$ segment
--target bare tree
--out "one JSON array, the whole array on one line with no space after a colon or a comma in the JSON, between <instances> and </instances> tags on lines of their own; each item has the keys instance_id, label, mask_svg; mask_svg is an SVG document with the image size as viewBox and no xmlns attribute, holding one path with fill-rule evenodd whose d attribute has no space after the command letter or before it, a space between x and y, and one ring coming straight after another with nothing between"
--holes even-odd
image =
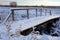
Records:
<instances>
[{"instance_id":1,"label":"bare tree","mask_svg":"<svg viewBox=\"0 0 60 40\"><path fill-rule=\"evenodd\" d=\"M10 5L12 7L16 7L17 6L17 2L11 2Z\"/></svg>"}]
</instances>

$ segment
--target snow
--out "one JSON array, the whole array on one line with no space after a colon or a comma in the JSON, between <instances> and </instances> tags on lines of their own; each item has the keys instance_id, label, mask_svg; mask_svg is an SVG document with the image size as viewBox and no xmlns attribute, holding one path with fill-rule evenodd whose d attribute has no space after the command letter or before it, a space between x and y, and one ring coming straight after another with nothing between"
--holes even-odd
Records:
<instances>
[{"instance_id":1,"label":"snow","mask_svg":"<svg viewBox=\"0 0 60 40\"><path fill-rule=\"evenodd\" d=\"M7 32L6 25L0 25L0 40L9 40L9 38Z\"/></svg>"},{"instance_id":2,"label":"snow","mask_svg":"<svg viewBox=\"0 0 60 40\"><path fill-rule=\"evenodd\" d=\"M23 36L21 35L18 37L14 37L10 39L13 40L59 40L60 38L60 37L53 37L49 35L37 35L37 36L36 38L34 34L32 38L32 35L31 34L27 36ZM37 39L37 37L38 37L38 38Z\"/></svg>"}]
</instances>

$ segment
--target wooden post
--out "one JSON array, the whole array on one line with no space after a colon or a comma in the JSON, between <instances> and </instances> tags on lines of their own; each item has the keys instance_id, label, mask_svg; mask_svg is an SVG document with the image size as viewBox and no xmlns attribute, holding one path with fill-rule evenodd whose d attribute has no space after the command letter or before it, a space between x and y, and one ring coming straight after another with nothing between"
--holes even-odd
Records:
<instances>
[{"instance_id":1,"label":"wooden post","mask_svg":"<svg viewBox=\"0 0 60 40\"><path fill-rule=\"evenodd\" d=\"M40 10L40 16L42 16L42 7Z\"/></svg>"},{"instance_id":2,"label":"wooden post","mask_svg":"<svg viewBox=\"0 0 60 40\"><path fill-rule=\"evenodd\" d=\"M36 18L37 16L37 8L36 10Z\"/></svg>"},{"instance_id":3,"label":"wooden post","mask_svg":"<svg viewBox=\"0 0 60 40\"><path fill-rule=\"evenodd\" d=\"M27 9L27 19L29 19L29 9Z\"/></svg>"},{"instance_id":4,"label":"wooden post","mask_svg":"<svg viewBox=\"0 0 60 40\"><path fill-rule=\"evenodd\" d=\"M47 10L46 8L45 11L45 15L46 17Z\"/></svg>"},{"instance_id":5,"label":"wooden post","mask_svg":"<svg viewBox=\"0 0 60 40\"><path fill-rule=\"evenodd\" d=\"M10 10L12 11L12 19L14 22L14 10Z\"/></svg>"},{"instance_id":6,"label":"wooden post","mask_svg":"<svg viewBox=\"0 0 60 40\"><path fill-rule=\"evenodd\" d=\"M50 15L52 15L51 10L50 11Z\"/></svg>"}]
</instances>

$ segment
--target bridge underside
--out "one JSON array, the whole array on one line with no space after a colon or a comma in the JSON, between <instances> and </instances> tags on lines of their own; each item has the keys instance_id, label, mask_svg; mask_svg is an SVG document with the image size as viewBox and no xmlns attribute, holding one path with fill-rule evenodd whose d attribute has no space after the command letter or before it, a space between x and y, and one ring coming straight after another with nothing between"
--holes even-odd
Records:
<instances>
[{"instance_id":1,"label":"bridge underside","mask_svg":"<svg viewBox=\"0 0 60 40\"><path fill-rule=\"evenodd\" d=\"M59 21L59 18L54 18L56 19L52 19L45 22L37 25L35 26L34 27L39 28L43 27L42 26L42 25L46 25L54 23L56 23L56 21ZM33 30L33 27L31 27L31 28L25 30L20 32L20 34L25 36L30 34Z\"/></svg>"}]
</instances>

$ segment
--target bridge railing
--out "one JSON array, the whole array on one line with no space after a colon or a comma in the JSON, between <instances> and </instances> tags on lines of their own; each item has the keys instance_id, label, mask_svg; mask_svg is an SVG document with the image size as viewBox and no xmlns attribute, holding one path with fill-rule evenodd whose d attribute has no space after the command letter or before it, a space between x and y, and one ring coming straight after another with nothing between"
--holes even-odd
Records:
<instances>
[{"instance_id":1,"label":"bridge railing","mask_svg":"<svg viewBox=\"0 0 60 40\"><path fill-rule=\"evenodd\" d=\"M28 20L30 17L30 12L29 14L30 10L35 10L35 14L36 18L38 15L43 16L43 9L45 12L44 13L46 17L47 13L46 15L47 11L47 9L45 8L38 8L40 9L34 8L11 8L12 15L12 19L14 22L15 18L15 14L14 16L16 9L17 11L22 10L26 10L26 14L25 14ZM49 11L49 15L52 15L51 10L50 8ZM39 15L38 13L39 10ZM32 13L33 13L33 12L32 11ZM20 14L20 16L21 16L21 15ZM33 16L33 15L32 14L32 16Z\"/></svg>"},{"instance_id":2,"label":"bridge railing","mask_svg":"<svg viewBox=\"0 0 60 40\"><path fill-rule=\"evenodd\" d=\"M0 23L2 23L8 15L9 13L10 12L1 11L0 14Z\"/></svg>"},{"instance_id":3,"label":"bridge railing","mask_svg":"<svg viewBox=\"0 0 60 40\"><path fill-rule=\"evenodd\" d=\"M5 23L11 17L12 21L16 20L15 16L16 16L15 13L16 10L18 11L21 12L21 9L23 11L26 10L26 14L21 16L25 18L26 17L28 19L30 18L30 10L35 10L34 13L32 16L35 15L34 17L43 16L43 11L46 11L44 12L45 17L47 15L47 13L49 13L49 15L52 15L51 10L49 9L49 12L47 12L48 11L48 9L45 8L11 8L11 13L8 12L8 15L4 19L2 23ZM40 13L38 14L38 12ZM17 12L16 14L18 14ZM21 15L19 15L20 17ZM1 19L1 16L0 19ZM32 12L33 13L33 11ZM1 12L3 14L2 12ZM20 10L20 11L19 10ZM20 13L19 13L20 14ZM18 15L17 15L18 16Z\"/></svg>"}]
</instances>

